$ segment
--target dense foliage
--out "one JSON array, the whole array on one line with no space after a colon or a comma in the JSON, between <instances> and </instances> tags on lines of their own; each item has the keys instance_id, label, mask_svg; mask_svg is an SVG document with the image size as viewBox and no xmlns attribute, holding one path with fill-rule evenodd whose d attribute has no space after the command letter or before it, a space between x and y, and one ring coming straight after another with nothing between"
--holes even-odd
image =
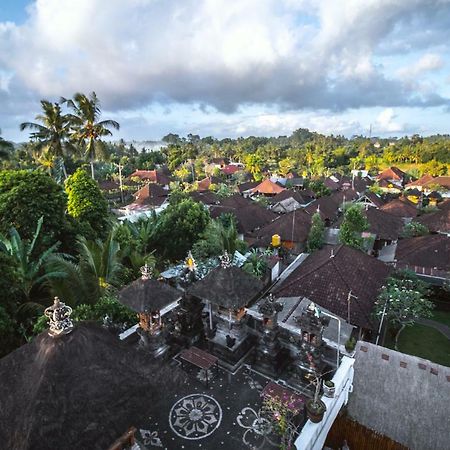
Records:
<instances>
[{"instance_id":1,"label":"dense foliage","mask_svg":"<svg viewBox=\"0 0 450 450\"><path fill-rule=\"evenodd\" d=\"M6 233L12 226L19 232L22 238L29 239L33 236L38 220L43 216L46 234L51 237L58 237L63 231L65 224L66 195L61 187L48 175L37 171L15 170L0 171L0 232Z\"/></svg>"},{"instance_id":2,"label":"dense foliage","mask_svg":"<svg viewBox=\"0 0 450 450\"><path fill-rule=\"evenodd\" d=\"M89 237L104 236L107 226L107 216L108 208L107 203L95 181L89 177L87 173L82 169L78 169L75 173L68 178L65 183L65 187L68 197L67 208L69 215L77 219L80 223Z\"/></svg>"},{"instance_id":3,"label":"dense foliage","mask_svg":"<svg viewBox=\"0 0 450 450\"><path fill-rule=\"evenodd\" d=\"M324 223L321 218L319 213L315 213L312 217L312 222L307 241L307 248L308 252L312 252L321 248L324 244L324 239L325 227Z\"/></svg>"},{"instance_id":4,"label":"dense foliage","mask_svg":"<svg viewBox=\"0 0 450 450\"><path fill-rule=\"evenodd\" d=\"M352 205L345 210L343 222L340 227L339 234L339 239L341 243L360 249L363 249L364 240L360 233L368 229L368 222L362 210L361 205Z\"/></svg>"}]
</instances>

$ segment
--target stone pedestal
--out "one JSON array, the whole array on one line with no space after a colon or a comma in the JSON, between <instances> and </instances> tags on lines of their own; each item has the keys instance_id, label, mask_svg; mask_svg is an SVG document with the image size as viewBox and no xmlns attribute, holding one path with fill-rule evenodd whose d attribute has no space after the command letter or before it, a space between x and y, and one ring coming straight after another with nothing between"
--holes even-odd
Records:
<instances>
[{"instance_id":1,"label":"stone pedestal","mask_svg":"<svg viewBox=\"0 0 450 450\"><path fill-rule=\"evenodd\" d=\"M160 358L164 356L169 348L170 347L166 344L165 337L161 329L158 329L151 333L145 331L141 328L138 328L137 332L139 333L140 339L139 346L143 348L148 352L155 358Z\"/></svg>"}]
</instances>

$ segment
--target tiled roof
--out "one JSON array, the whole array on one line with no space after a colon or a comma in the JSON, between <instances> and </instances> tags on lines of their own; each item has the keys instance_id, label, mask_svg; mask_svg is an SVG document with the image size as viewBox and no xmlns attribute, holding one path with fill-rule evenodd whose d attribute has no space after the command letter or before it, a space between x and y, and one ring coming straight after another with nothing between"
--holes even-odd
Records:
<instances>
[{"instance_id":1,"label":"tiled roof","mask_svg":"<svg viewBox=\"0 0 450 450\"><path fill-rule=\"evenodd\" d=\"M404 225L403 220L400 218L376 208L369 207L367 210L364 210L364 214L367 218L369 223L369 227L368 231L376 235L378 239L391 240L397 240L402 233Z\"/></svg>"},{"instance_id":2,"label":"tiled roof","mask_svg":"<svg viewBox=\"0 0 450 450\"><path fill-rule=\"evenodd\" d=\"M388 213L402 218L415 217L418 215L418 210L416 206L411 202L407 199L403 197L398 198L393 200L380 207L380 209Z\"/></svg>"},{"instance_id":3,"label":"tiled roof","mask_svg":"<svg viewBox=\"0 0 450 450\"><path fill-rule=\"evenodd\" d=\"M285 190L284 189L284 188L268 179L266 179L257 186L251 190L253 191L251 192L269 195L272 195L277 194Z\"/></svg>"},{"instance_id":4,"label":"tiled roof","mask_svg":"<svg viewBox=\"0 0 450 450\"><path fill-rule=\"evenodd\" d=\"M117 182L109 180L102 180L104 181L99 181L98 183L100 190L105 191L109 191L116 190L120 189L120 185Z\"/></svg>"},{"instance_id":5,"label":"tiled roof","mask_svg":"<svg viewBox=\"0 0 450 450\"><path fill-rule=\"evenodd\" d=\"M245 182L238 185L237 187L240 193L250 190L255 187L259 184L259 182L251 181L247 181L249 182Z\"/></svg>"},{"instance_id":6,"label":"tiled roof","mask_svg":"<svg viewBox=\"0 0 450 450\"><path fill-rule=\"evenodd\" d=\"M211 184L217 184L221 182L221 180L219 178L215 177L207 177L203 179L199 181L198 180L198 185L197 190L201 192L202 191L206 191L210 189Z\"/></svg>"},{"instance_id":7,"label":"tiled roof","mask_svg":"<svg viewBox=\"0 0 450 450\"><path fill-rule=\"evenodd\" d=\"M231 175L240 170L241 170L239 166L233 165L230 164L222 168L221 171L226 175Z\"/></svg>"},{"instance_id":8,"label":"tiled roof","mask_svg":"<svg viewBox=\"0 0 450 450\"><path fill-rule=\"evenodd\" d=\"M363 252L347 246L340 245L332 247L326 247L311 254L298 268L293 271L276 291L276 297L285 297L302 296L310 299L319 305L346 320L348 316L349 293L351 292L350 305L350 323L365 328L375 328L371 315L375 301L379 291L389 274L390 268L382 262Z\"/></svg>"},{"instance_id":9,"label":"tiled roof","mask_svg":"<svg viewBox=\"0 0 450 450\"><path fill-rule=\"evenodd\" d=\"M397 245L396 254L396 259L399 263L414 266L434 268L447 271L450 270L450 237L441 234L428 235L400 240Z\"/></svg>"},{"instance_id":10,"label":"tiled roof","mask_svg":"<svg viewBox=\"0 0 450 450\"><path fill-rule=\"evenodd\" d=\"M137 170L131 174L129 178L137 177L144 181L149 181L153 183L159 183L165 185L169 184L170 180L166 174L161 171L155 170Z\"/></svg>"},{"instance_id":11,"label":"tiled roof","mask_svg":"<svg viewBox=\"0 0 450 450\"><path fill-rule=\"evenodd\" d=\"M280 193L270 198L269 201L270 204L275 204L284 200L289 199L291 198L295 200L300 204L306 204L313 200L312 199L303 197L301 192L295 191L288 189L286 189Z\"/></svg>"},{"instance_id":12,"label":"tiled roof","mask_svg":"<svg viewBox=\"0 0 450 450\"><path fill-rule=\"evenodd\" d=\"M239 204L234 207L223 203L211 207L210 212L212 218L217 218L222 214L227 213L231 213L236 217L237 223L237 229L239 233L247 234L263 226L278 217L274 212L270 211L250 200L251 203ZM245 201L247 200L240 197Z\"/></svg>"},{"instance_id":13,"label":"tiled roof","mask_svg":"<svg viewBox=\"0 0 450 450\"><path fill-rule=\"evenodd\" d=\"M338 215L339 210L342 206L344 202L349 202L357 198L358 194L352 189L349 189L345 191L338 191L328 196L321 197L316 201L312 203L305 208L307 212L311 214L315 213L319 207L319 212L323 220L328 220L332 221L336 219Z\"/></svg>"},{"instance_id":14,"label":"tiled roof","mask_svg":"<svg viewBox=\"0 0 450 450\"><path fill-rule=\"evenodd\" d=\"M280 235L282 241L289 241L297 243L303 243L306 241L311 225L311 214L307 213L304 209L299 209L280 216L273 221L262 227L251 235L257 239L253 245L269 245L271 238L274 234Z\"/></svg>"},{"instance_id":15,"label":"tiled roof","mask_svg":"<svg viewBox=\"0 0 450 450\"><path fill-rule=\"evenodd\" d=\"M438 185L450 190L450 176L438 176L423 185L426 187L428 187L434 185Z\"/></svg>"},{"instance_id":16,"label":"tiled roof","mask_svg":"<svg viewBox=\"0 0 450 450\"><path fill-rule=\"evenodd\" d=\"M384 179L385 180L398 180L398 181L402 180L405 174L405 173L396 167L389 167L378 174L377 179L380 180Z\"/></svg>"},{"instance_id":17,"label":"tiled roof","mask_svg":"<svg viewBox=\"0 0 450 450\"><path fill-rule=\"evenodd\" d=\"M428 182L432 181L435 178L431 175L426 174L422 176L422 177L415 181L412 181L405 186L406 188L418 186L423 186Z\"/></svg>"},{"instance_id":18,"label":"tiled roof","mask_svg":"<svg viewBox=\"0 0 450 450\"><path fill-rule=\"evenodd\" d=\"M215 205L219 203L220 201L219 197L213 192L208 190L207 191L203 191L201 192L197 191L193 191L189 193L189 195L193 200L197 202L202 203L205 205Z\"/></svg>"},{"instance_id":19,"label":"tiled roof","mask_svg":"<svg viewBox=\"0 0 450 450\"><path fill-rule=\"evenodd\" d=\"M161 186L157 184L146 184L134 194L135 200L133 203L139 205L160 206L166 200L168 195L168 191Z\"/></svg>"}]
</instances>

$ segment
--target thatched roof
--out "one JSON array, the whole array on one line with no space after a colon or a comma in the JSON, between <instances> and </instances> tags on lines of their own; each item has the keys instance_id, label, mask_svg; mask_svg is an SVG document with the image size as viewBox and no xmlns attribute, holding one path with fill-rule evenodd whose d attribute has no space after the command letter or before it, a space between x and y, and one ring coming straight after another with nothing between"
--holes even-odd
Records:
<instances>
[{"instance_id":1,"label":"thatched roof","mask_svg":"<svg viewBox=\"0 0 450 450\"><path fill-rule=\"evenodd\" d=\"M154 279L145 279L139 278L128 285L121 290L118 297L120 302L134 311L138 312L151 311L158 311L174 302L182 296L181 292L165 283Z\"/></svg>"},{"instance_id":2,"label":"thatched roof","mask_svg":"<svg viewBox=\"0 0 450 450\"><path fill-rule=\"evenodd\" d=\"M160 408L185 380L185 376L175 368L169 368L160 362L156 364L144 353L124 344L108 331L94 323L81 323L69 334L55 339L43 332L31 342L21 347L0 360L0 440L2 448L10 450L71 450L76 449L105 450L132 425L139 427L151 415Z\"/></svg>"},{"instance_id":3,"label":"thatched roof","mask_svg":"<svg viewBox=\"0 0 450 450\"><path fill-rule=\"evenodd\" d=\"M348 407L349 414L358 422L414 450L441 450L449 448L450 416L449 412L450 392L450 368L442 366L420 358L404 354L365 342L358 342L355 356L353 390L350 395Z\"/></svg>"},{"instance_id":4,"label":"thatched roof","mask_svg":"<svg viewBox=\"0 0 450 450\"><path fill-rule=\"evenodd\" d=\"M260 280L237 267L233 266L226 268L220 266L214 269L204 278L193 285L189 290L189 294L222 307L235 310L246 306L260 293L263 288L263 284Z\"/></svg>"}]
</instances>

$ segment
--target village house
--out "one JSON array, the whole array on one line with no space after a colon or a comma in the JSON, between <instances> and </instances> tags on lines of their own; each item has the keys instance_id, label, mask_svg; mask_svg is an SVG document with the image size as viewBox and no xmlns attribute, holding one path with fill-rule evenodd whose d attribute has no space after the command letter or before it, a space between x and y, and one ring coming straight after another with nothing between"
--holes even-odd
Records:
<instances>
[{"instance_id":1,"label":"village house","mask_svg":"<svg viewBox=\"0 0 450 450\"><path fill-rule=\"evenodd\" d=\"M286 189L285 188L274 182L269 179L266 179L263 181L251 190L252 195L263 195L268 197L272 197L284 191Z\"/></svg>"},{"instance_id":2,"label":"village house","mask_svg":"<svg viewBox=\"0 0 450 450\"><path fill-rule=\"evenodd\" d=\"M132 180L134 179L138 179L142 182L147 183L154 183L159 184L163 186L168 187L170 182L170 178L164 171L159 169L153 170L137 170L132 173L128 178Z\"/></svg>"},{"instance_id":3,"label":"village house","mask_svg":"<svg viewBox=\"0 0 450 450\"><path fill-rule=\"evenodd\" d=\"M275 297L290 297L303 296L308 298L337 316L351 325L357 328L359 336L364 336L366 340L376 336L377 324L372 315L375 301L391 270L389 266L359 250L343 245L337 246L327 246L309 255L274 291Z\"/></svg>"},{"instance_id":4,"label":"village house","mask_svg":"<svg viewBox=\"0 0 450 450\"><path fill-rule=\"evenodd\" d=\"M435 233L450 234L450 199L447 199L439 205L436 211L421 215L421 216L414 219L414 222L417 222L427 227L430 232Z\"/></svg>"},{"instance_id":5,"label":"village house","mask_svg":"<svg viewBox=\"0 0 450 450\"><path fill-rule=\"evenodd\" d=\"M284 213L291 212L299 208L303 208L307 206L314 201L314 198L309 197L305 195L300 191L294 191L290 189L287 189L270 198L269 201L270 209L275 212L280 213Z\"/></svg>"},{"instance_id":6,"label":"village house","mask_svg":"<svg viewBox=\"0 0 450 450\"><path fill-rule=\"evenodd\" d=\"M382 190L386 192L393 193L401 192L405 181L405 173L396 167L389 167L377 175L376 180L379 186Z\"/></svg>"},{"instance_id":7,"label":"village house","mask_svg":"<svg viewBox=\"0 0 450 450\"><path fill-rule=\"evenodd\" d=\"M399 197L381 206L380 209L388 213L396 216L402 218L406 222L411 221L412 218L417 217L419 212L417 206L406 198L404 197Z\"/></svg>"}]
</instances>

